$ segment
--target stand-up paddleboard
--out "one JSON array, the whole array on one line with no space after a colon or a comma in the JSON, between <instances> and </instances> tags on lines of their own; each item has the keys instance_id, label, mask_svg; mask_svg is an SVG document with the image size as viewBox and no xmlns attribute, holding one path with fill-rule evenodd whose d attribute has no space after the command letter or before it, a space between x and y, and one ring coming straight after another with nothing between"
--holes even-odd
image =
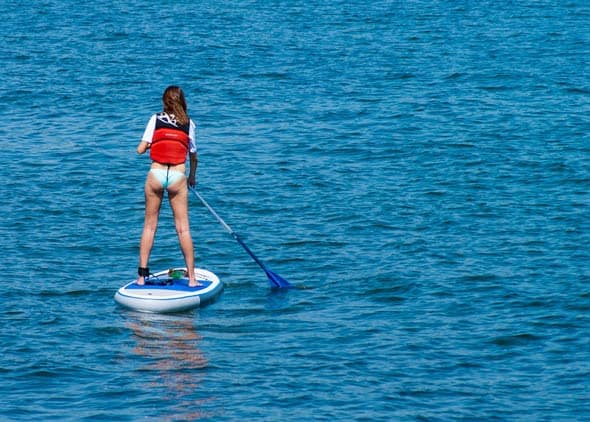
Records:
<instances>
[{"instance_id":1,"label":"stand-up paddleboard","mask_svg":"<svg viewBox=\"0 0 590 422\"><path fill-rule=\"evenodd\" d=\"M161 313L177 312L195 308L213 301L220 295L223 289L223 284L215 274L207 270L195 268L195 278L203 285L195 287L188 287L189 282L185 268L175 268L159 272L147 278L144 285L139 285L133 281L120 288L113 298L120 304L137 311Z\"/></svg>"}]
</instances>

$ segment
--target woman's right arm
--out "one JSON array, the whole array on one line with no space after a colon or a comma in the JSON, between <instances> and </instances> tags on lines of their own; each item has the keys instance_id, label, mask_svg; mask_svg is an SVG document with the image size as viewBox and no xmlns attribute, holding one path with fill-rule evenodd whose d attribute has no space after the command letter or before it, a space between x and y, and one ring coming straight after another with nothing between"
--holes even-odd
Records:
<instances>
[{"instance_id":1,"label":"woman's right arm","mask_svg":"<svg viewBox=\"0 0 590 422\"><path fill-rule=\"evenodd\" d=\"M137 153L142 154L146 152L151 146L151 141L155 130L156 120L156 116L154 113L151 117L147 125L141 140L137 147Z\"/></svg>"},{"instance_id":2,"label":"woman's right arm","mask_svg":"<svg viewBox=\"0 0 590 422\"><path fill-rule=\"evenodd\" d=\"M137 148L137 153L139 154L143 154L150 148L151 144L142 140L138 145Z\"/></svg>"}]
</instances>

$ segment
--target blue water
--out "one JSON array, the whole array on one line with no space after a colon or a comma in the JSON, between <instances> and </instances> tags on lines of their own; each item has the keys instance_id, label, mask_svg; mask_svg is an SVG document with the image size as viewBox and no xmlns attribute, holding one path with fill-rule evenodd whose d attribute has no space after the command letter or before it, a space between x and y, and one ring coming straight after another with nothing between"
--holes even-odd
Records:
<instances>
[{"instance_id":1,"label":"blue water","mask_svg":"<svg viewBox=\"0 0 590 422\"><path fill-rule=\"evenodd\" d=\"M0 261L3 281L0 296L0 419L5 420L455 420L590 420L590 5L585 1L308 1L240 1L168 2L113 1L96 4L50 0L26 3L4 0L0 77ZM150 161L134 153L150 114L159 110L161 93L169 83L183 86L198 130L198 190L268 266L301 289L271 292L264 274L193 196L190 214L198 266L214 271L226 284L220 300L207 307L179 315L147 315L120 309L113 300L114 291L135 276L143 216L143 183ZM169 206L164 206L150 266L155 270L182 264Z\"/></svg>"}]
</instances>

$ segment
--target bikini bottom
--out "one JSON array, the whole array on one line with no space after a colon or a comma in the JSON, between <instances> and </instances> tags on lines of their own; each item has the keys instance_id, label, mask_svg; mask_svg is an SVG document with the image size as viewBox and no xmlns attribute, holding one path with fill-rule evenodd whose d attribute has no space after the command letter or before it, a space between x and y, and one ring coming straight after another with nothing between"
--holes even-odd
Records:
<instances>
[{"instance_id":1,"label":"bikini bottom","mask_svg":"<svg viewBox=\"0 0 590 422\"><path fill-rule=\"evenodd\" d=\"M185 173L167 169L150 169L150 171L156 178L160 183L164 189L166 189L173 184L185 177Z\"/></svg>"}]
</instances>

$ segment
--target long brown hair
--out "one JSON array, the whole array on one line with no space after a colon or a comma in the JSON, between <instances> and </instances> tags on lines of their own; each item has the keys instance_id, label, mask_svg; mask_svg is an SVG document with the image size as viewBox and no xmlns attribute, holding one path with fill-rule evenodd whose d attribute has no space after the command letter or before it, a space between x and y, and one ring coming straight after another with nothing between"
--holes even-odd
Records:
<instances>
[{"instance_id":1,"label":"long brown hair","mask_svg":"<svg viewBox=\"0 0 590 422\"><path fill-rule=\"evenodd\" d=\"M175 115L176 120L180 125L184 125L189 122L189 118L187 112L187 105L184 94L181 88L177 86L168 86L164 92L162 99L164 108L164 112Z\"/></svg>"}]
</instances>

